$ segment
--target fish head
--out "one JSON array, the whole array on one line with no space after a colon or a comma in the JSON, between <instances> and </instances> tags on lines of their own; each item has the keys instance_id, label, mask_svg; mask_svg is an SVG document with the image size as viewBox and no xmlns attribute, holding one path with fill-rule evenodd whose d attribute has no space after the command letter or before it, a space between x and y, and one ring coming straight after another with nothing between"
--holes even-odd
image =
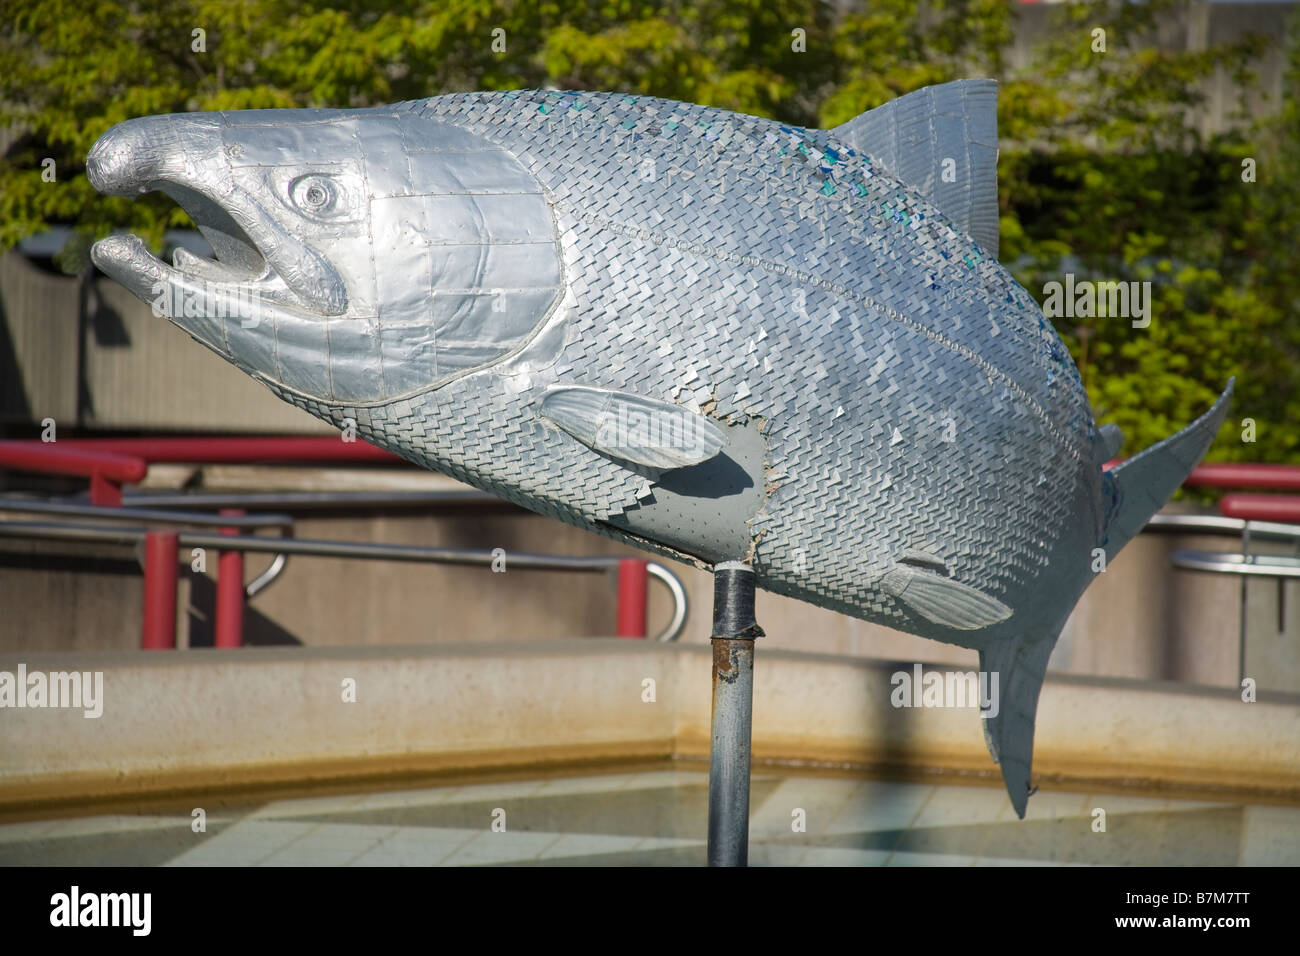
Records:
<instances>
[{"instance_id":1,"label":"fish head","mask_svg":"<svg viewBox=\"0 0 1300 956\"><path fill-rule=\"evenodd\" d=\"M399 107L359 110L259 110L150 116L119 123L98 139L87 157L88 179L102 193L129 196L157 190L185 209L213 250L213 259L178 250L170 265L154 256L139 237L115 234L94 244L91 258L100 269L207 347L266 383L328 404L378 403L426 390L507 356L539 326L559 296L562 273L549 204L536 180L511 153L460 127Z\"/></svg>"}]
</instances>

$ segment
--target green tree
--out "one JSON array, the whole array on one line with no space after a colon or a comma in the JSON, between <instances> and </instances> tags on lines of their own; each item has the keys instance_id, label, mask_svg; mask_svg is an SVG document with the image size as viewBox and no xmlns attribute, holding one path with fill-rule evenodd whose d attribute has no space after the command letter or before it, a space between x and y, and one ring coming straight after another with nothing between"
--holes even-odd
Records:
<instances>
[{"instance_id":1,"label":"green tree","mask_svg":"<svg viewBox=\"0 0 1300 956\"><path fill-rule=\"evenodd\" d=\"M1300 459L1300 410L1294 388L1300 357L1297 347L1295 210L1297 133L1294 101L1262 130L1244 126L1205 137L1196 118L1204 106L1203 81L1223 69L1249 89L1248 65L1266 49L1267 39L1252 35L1199 50L1163 51L1153 41L1160 18L1187 5L1180 0L1151 0L1143 4L1090 0L1062 6L1033 67L1046 79L1035 105L1022 110L1027 77L1015 78L999 107L1004 141L1000 162L1003 256L1026 288L1041 297L1044 285L1070 271L1079 279L1151 282L1151 326L1137 330L1124 318L1063 319L1057 324L1078 362L1098 417L1124 428L1129 454L1161 439L1205 410L1231 375L1238 379L1234 411L1211 458L1284 461ZM1240 420L1253 417L1261 439L1253 445L1239 441ZM1259 181L1244 182L1242 159L1254 158ZM1105 29L1106 53L1093 52L1093 29ZM1292 37L1292 89L1296 89L1296 46ZM1036 116L1040 126L1025 127L1027 116Z\"/></svg>"},{"instance_id":2,"label":"green tree","mask_svg":"<svg viewBox=\"0 0 1300 956\"><path fill-rule=\"evenodd\" d=\"M816 94L832 79L826 57L794 52L793 30L800 29L810 50L827 46L831 15L824 4L794 0L712 0L663 4L628 0L573 6L556 2L516 3L505 0L438 0L407 4L370 0L302 4L285 0L9 0L13 29L0 40L0 122L21 136L0 160L0 249L58 222L77 226L80 247L115 227L128 229L157 244L164 230L188 222L181 210L155 196L133 201L97 195L84 176L84 158L96 138L114 124L134 116L172 112L285 107L368 106L462 90L531 87L599 88L668 96L806 123L814 122ZM55 160L57 187L41 178L46 158Z\"/></svg>"}]
</instances>

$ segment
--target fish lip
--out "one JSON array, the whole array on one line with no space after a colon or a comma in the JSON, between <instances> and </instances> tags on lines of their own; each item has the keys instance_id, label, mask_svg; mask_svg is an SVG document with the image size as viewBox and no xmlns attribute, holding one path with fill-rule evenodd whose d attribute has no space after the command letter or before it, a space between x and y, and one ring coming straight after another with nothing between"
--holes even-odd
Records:
<instances>
[{"instance_id":1,"label":"fish lip","mask_svg":"<svg viewBox=\"0 0 1300 956\"><path fill-rule=\"evenodd\" d=\"M92 262L103 272L119 282L140 299L147 301L154 295L157 283L181 278L180 273L151 254L143 240L138 236L131 234L114 234L93 244L91 251Z\"/></svg>"},{"instance_id":2,"label":"fish lip","mask_svg":"<svg viewBox=\"0 0 1300 956\"><path fill-rule=\"evenodd\" d=\"M251 303L272 303L283 309L284 303L275 301L289 294L271 270L251 280L220 274L220 262L192 256L194 261L211 265L186 268L168 264L153 254L141 237L127 233L117 233L96 242L91 249L91 258L94 265L142 301L156 304L170 301L170 290L179 290L187 294L200 294L210 301L236 304L224 308L223 315L240 315L236 308L249 309ZM175 321L181 319L180 315L165 311L158 311ZM222 342L213 344L224 348L224 332Z\"/></svg>"},{"instance_id":3,"label":"fish lip","mask_svg":"<svg viewBox=\"0 0 1300 956\"><path fill-rule=\"evenodd\" d=\"M118 133L126 126L144 121L129 121L109 130L95 143L87 157L87 176L98 191L112 195L133 196L153 191L163 192L184 209L215 251L213 259L179 252L170 266L150 253L139 236L114 235L93 244L90 255L95 265L140 297L158 281L201 283L219 293L255 295L307 312L326 316L345 315L348 305L346 286L338 272L325 257L285 230L254 198L224 177L220 188L178 174L184 163L159 161L160 147L136 151L130 133ZM163 142L163 148L180 144L173 140Z\"/></svg>"}]
</instances>

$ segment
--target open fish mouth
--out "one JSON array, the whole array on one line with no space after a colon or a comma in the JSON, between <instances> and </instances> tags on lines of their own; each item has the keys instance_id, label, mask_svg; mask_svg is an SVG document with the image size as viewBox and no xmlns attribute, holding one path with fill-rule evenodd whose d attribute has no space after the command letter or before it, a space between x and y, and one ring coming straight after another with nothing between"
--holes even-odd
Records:
<instances>
[{"instance_id":1,"label":"open fish mouth","mask_svg":"<svg viewBox=\"0 0 1300 956\"><path fill-rule=\"evenodd\" d=\"M152 254L140 237L128 234L111 235L92 246L92 261L145 302L158 298L161 284L211 296L245 300L252 297L321 316L343 315L349 302L344 282L330 262L284 228L260 204L235 184L224 161L220 128L208 120L180 116L160 116L127 121L111 129L95 143L87 159L87 176L98 191L112 195L133 196L156 190L168 195L189 215L214 252L211 258L177 248L170 265ZM196 163L196 145L208 147Z\"/></svg>"},{"instance_id":2,"label":"open fish mouth","mask_svg":"<svg viewBox=\"0 0 1300 956\"><path fill-rule=\"evenodd\" d=\"M129 234L114 235L99 241L93 246L92 255L97 266L140 296L157 283L171 281L190 286L196 279L209 285L230 285L232 289L264 286L267 293L272 291L278 273L258 246L221 207L193 189L175 184L165 183L154 187L173 199L190 217L213 251L213 257L200 256L184 248L174 249L171 265L153 255L140 237ZM143 280L148 280L149 289L137 289ZM149 191L148 187L141 187L141 192Z\"/></svg>"}]
</instances>

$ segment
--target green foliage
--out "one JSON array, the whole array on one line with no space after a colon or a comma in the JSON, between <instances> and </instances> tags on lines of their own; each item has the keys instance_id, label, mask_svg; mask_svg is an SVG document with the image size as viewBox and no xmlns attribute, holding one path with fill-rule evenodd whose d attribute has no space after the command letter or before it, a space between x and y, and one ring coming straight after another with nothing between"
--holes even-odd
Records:
<instances>
[{"instance_id":1,"label":"green foliage","mask_svg":"<svg viewBox=\"0 0 1300 956\"><path fill-rule=\"evenodd\" d=\"M812 124L816 94L832 79L826 57L791 50L792 29L803 28L809 51L829 45L830 13L821 4L782 0L714 0L663 4L622 0L571 6L556 2L515 3L508 0L436 0L408 4L371 0L303 4L287 0L8 0L5 11L14 28L0 39L0 123L24 134L0 161L0 249L55 223L71 223L89 237L124 227L157 244L166 228L186 224L184 213L155 195L134 202L97 195L84 176L84 157L96 139L113 124L135 116L172 112L281 107L365 106L460 90L554 86L650 93ZM58 187L42 180L42 160L54 159ZM196 50L196 29L204 30L203 50Z\"/></svg>"},{"instance_id":2,"label":"green foliage","mask_svg":"<svg viewBox=\"0 0 1300 956\"><path fill-rule=\"evenodd\" d=\"M837 25L833 35L835 86L821 105L820 116L822 127L836 126L867 110L918 88L970 76L1002 76L1002 50L1012 40L1013 6L1000 0L877 0L847 14Z\"/></svg>"},{"instance_id":3,"label":"green foliage","mask_svg":"<svg viewBox=\"0 0 1300 956\"><path fill-rule=\"evenodd\" d=\"M1210 457L1220 460L1300 461L1300 341L1297 227L1300 135L1294 99L1265 126L1203 137L1196 115L1202 103L1197 81L1220 69L1249 83L1246 67L1265 47L1256 35L1190 52L1163 52L1150 45L1159 16L1180 6L1180 0L1153 0L1138 4L1091 0L1061 7L1060 22L1037 57L1051 87L1023 114L1013 101L1021 87L1014 81L999 105L1003 145L999 168L1003 259L1031 293L1071 271L1077 279L1152 282L1151 326L1139 330L1121 318L1062 319L1056 324L1078 363L1099 421L1114 421L1125 430L1129 454L1150 445L1203 412L1232 375L1238 379L1233 413ZM1300 14L1292 14L1290 89L1300 88ZM1107 53L1091 52L1091 31L1099 25L1107 30ZM1242 418L1254 418L1259 439L1251 445L1240 441ZM1016 128L1013 113L1040 116L1037 129ZM1257 182L1243 182L1243 159L1256 161Z\"/></svg>"},{"instance_id":4,"label":"green foliage","mask_svg":"<svg viewBox=\"0 0 1300 956\"><path fill-rule=\"evenodd\" d=\"M1202 82L1218 69L1249 86L1249 66L1271 42L1286 42L1289 91L1300 89L1300 12L1292 16L1288 38L1248 37L1191 51L1161 50L1154 42L1157 25L1187 7L1189 0L1082 0L1052 8L1055 20L1028 62L1011 68L1006 57L1017 14L1010 0L868 0L843 6L810 0L592 0L586 4L495 0L7 0L8 29L0 38L0 122L19 136L0 159L0 249L59 222L78 230L62 259L80 269L91 237L126 228L158 244L164 229L188 224L175 205L150 195L134 202L96 195L84 175L84 156L100 133L126 118L156 113L268 107L372 105L460 90L532 87L621 90L714 105L803 125L829 127L915 88L967 76L990 75L1000 79L1002 258L1031 293L1071 271L1078 279L1151 281L1151 327L1135 330L1126 319L1062 319L1057 324L1080 366L1098 417L1126 429L1129 453L1158 440L1202 412L1232 374L1239 380L1232 435L1244 416L1256 419L1259 442L1221 441L1213 453L1221 458L1300 462L1300 105L1292 95L1268 123L1212 136L1201 134ZM1242 160L1255 160L1258 182L1242 182ZM1106 53L1092 50L1095 28L1106 30ZM55 162L56 183L41 179L46 158Z\"/></svg>"}]
</instances>

